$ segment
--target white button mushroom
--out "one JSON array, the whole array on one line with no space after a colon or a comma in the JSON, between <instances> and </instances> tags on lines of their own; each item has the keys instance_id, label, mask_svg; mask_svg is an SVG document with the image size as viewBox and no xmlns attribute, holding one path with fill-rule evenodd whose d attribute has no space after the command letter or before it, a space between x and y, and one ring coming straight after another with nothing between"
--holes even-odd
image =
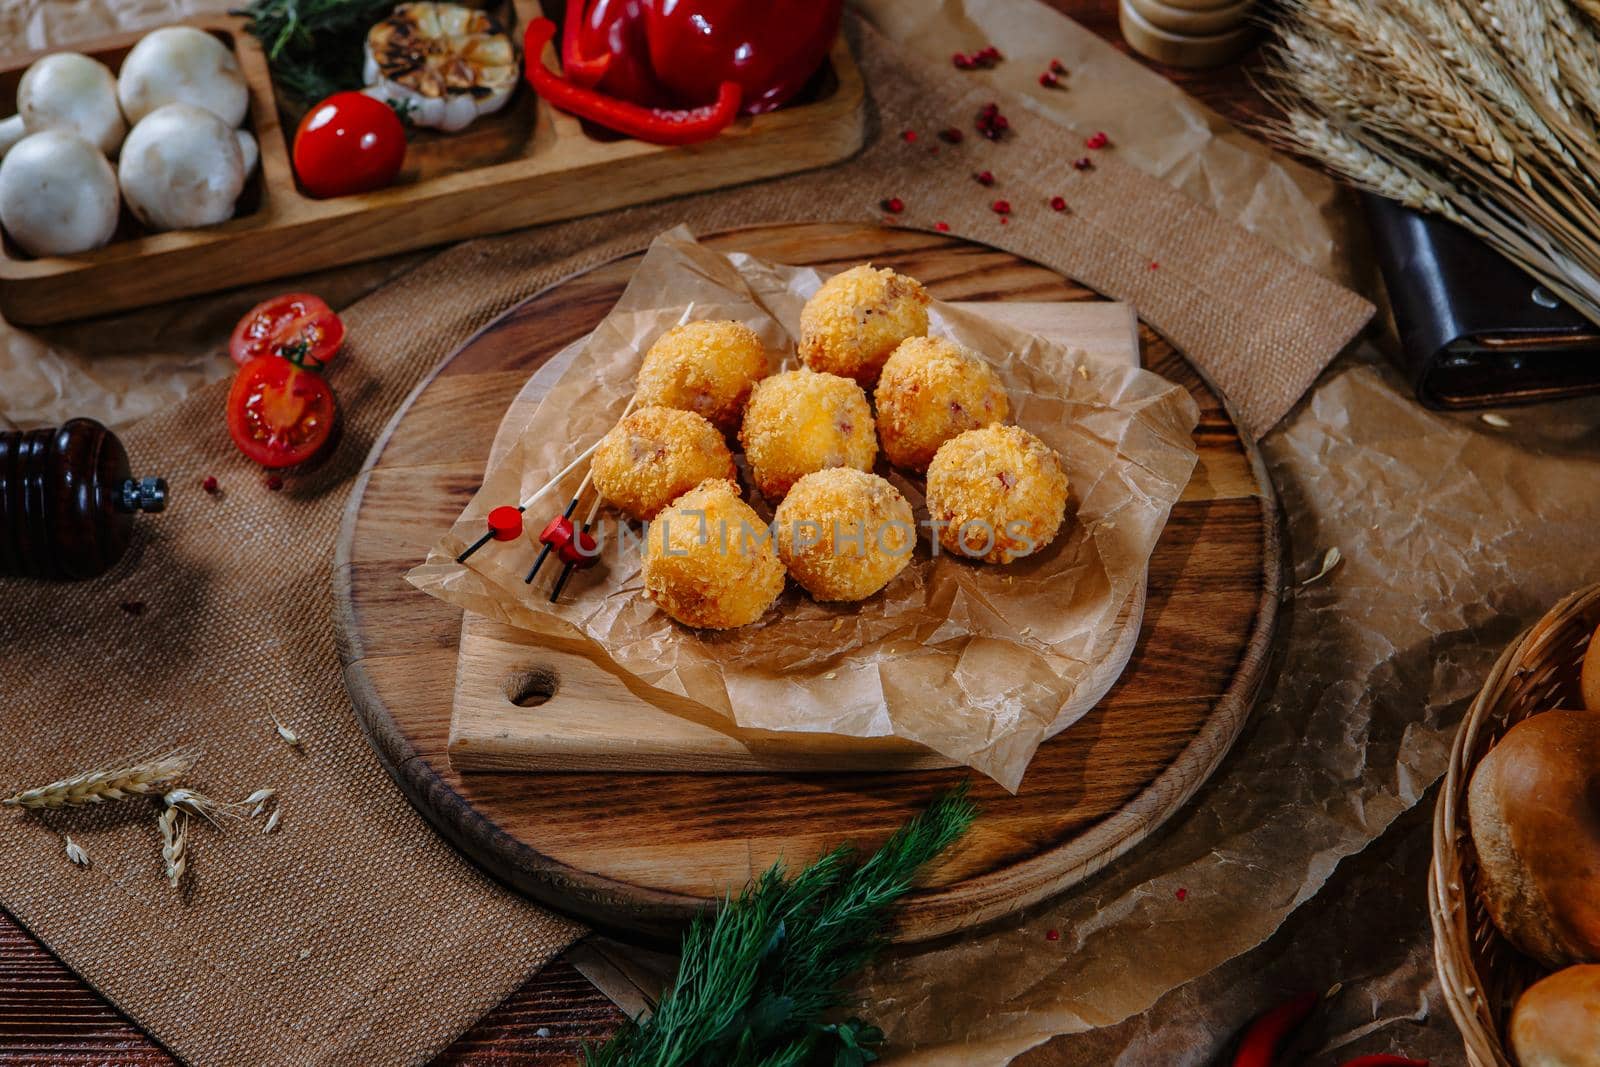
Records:
<instances>
[{"instance_id":1,"label":"white button mushroom","mask_svg":"<svg viewBox=\"0 0 1600 1067\"><path fill-rule=\"evenodd\" d=\"M0 157L4 156L11 148L28 133L20 115L14 115L0 122Z\"/></svg>"},{"instance_id":2,"label":"white button mushroom","mask_svg":"<svg viewBox=\"0 0 1600 1067\"><path fill-rule=\"evenodd\" d=\"M47 129L65 129L78 134L108 156L115 153L127 129L118 103L116 82L109 69L94 59L77 53L64 52L45 56L31 65L21 78L17 92L18 112L27 131L32 133Z\"/></svg>"},{"instance_id":3,"label":"white button mushroom","mask_svg":"<svg viewBox=\"0 0 1600 1067\"><path fill-rule=\"evenodd\" d=\"M118 221L118 197L116 177L102 152L94 145L68 130L53 129L30 134L17 143L0 163L0 224L19 247L33 255L69 255L100 247L112 237Z\"/></svg>"},{"instance_id":4,"label":"white button mushroom","mask_svg":"<svg viewBox=\"0 0 1600 1067\"><path fill-rule=\"evenodd\" d=\"M123 144L118 171L122 193L134 215L151 228L161 230L212 225L230 218L246 177L245 161L236 131L208 110L177 102L157 109L138 121Z\"/></svg>"},{"instance_id":5,"label":"white button mushroom","mask_svg":"<svg viewBox=\"0 0 1600 1067\"><path fill-rule=\"evenodd\" d=\"M153 31L138 42L123 61L117 80L117 95L128 122L136 124L156 109L171 103L185 103L211 111L230 126L239 126L248 109L248 90L236 58L228 47L211 34L190 26L172 26Z\"/></svg>"}]
</instances>

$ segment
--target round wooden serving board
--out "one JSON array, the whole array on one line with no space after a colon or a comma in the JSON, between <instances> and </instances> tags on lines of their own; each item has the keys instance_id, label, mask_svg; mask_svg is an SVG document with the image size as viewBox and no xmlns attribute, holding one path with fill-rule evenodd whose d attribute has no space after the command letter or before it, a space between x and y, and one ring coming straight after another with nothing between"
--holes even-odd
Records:
<instances>
[{"instance_id":1,"label":"round wooden serving board","mask_svg":"<svg viewBox=\"0 0 1600 1067\"><path fill-rule=\"evenodd\" d=\"M872 848L939 789L969 777L965 769L849 774L619 773L459 774L446 757L462 612L411 587L402 578L462 509L479 483L502 414L539 364L593 328L618 298L638 260L633 256L568 280L531 298L477 335L422 384L375 445L349 504L335 560L336 615L349 692L377 752L410 798L442 833L495 875L555 908L610 928L668 937L695 911L780 857L794 869L843 840ZM1242 441L1220 399L1172 347L1141 325L1144 365L1189 389L1200 405L1199 465L1152 558L1143 630L1123 678L1091 713L1040 748L1016 797L976 775L972 791L983 812L972 832L907 900L897 937L917 941L986 922L1073 885L1133 847L1183 804L1211 774L1237 736L1265 673L1280 587L1277 505L1258 455ZM947 300L1097 300L1099 296L1045 268L992 248L930 233L859 226L788 225L743 230L706 239L711 246L832 272L869 259L923 280L935 297Z\"/></svg>"}]
</instances>

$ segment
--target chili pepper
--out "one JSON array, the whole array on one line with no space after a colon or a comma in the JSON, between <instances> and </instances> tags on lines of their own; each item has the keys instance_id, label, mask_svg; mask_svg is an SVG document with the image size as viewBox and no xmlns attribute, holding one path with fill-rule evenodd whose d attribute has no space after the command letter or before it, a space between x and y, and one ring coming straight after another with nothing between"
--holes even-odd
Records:
<instances>
[{"instance_id":1,"label":"chili pepper","mask_svg":"<svg viewBox=\"0 0 1600 1067\"><path fill-rule=\"evenodd\" d=\"M555 24L547 19L530 19L524 39L525 76L536 93L556 107L620 133L651 143L671 145L695 143L713 137L730 123L738 112L741 93L739 86L731 81L722 82L714 105L687 110L671 110L641 106L567 81L544 66L541 56L543 49L554 38Z\"/></svg>"},{"instance_id":2,"label":"chili pepper","mask_svg":"<svg viewBox=\"0 0 1600 1067\"><path fill-rule=\"evenodd\" d=\"M1372 1054L1360 1056L1345 1062L1341 1067L1429 1067L1431 1061L1424 1059L1416 1059L1398 1055L1386 1054Z\"/></svg>"},{"instance_id":3,"label":"chili pepper","mask_svg":"<svg viewBox=\"0 0 1600 1067\"><path fill-rule=\"evenodd\" d=\"M1307 992L1299 995L1255 1019L1246 1030L1232 1061L1232 1067L1272 1067L1279 1046L1287 1035L1303 1023L1318 1002L1318 994Z\"/></svg>"}]
</instances>

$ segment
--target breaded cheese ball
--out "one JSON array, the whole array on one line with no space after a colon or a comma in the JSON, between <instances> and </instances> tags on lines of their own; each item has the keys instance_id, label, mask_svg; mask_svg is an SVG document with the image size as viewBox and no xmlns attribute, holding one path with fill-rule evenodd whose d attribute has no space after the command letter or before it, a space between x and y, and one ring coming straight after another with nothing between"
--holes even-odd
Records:
<instances>
[{"instance_id":1,"label":"breaded cheese ball","mask_svg":"<svg viewBox=\"0 0 1600 1067\"><path fill-rule=\"evenodd\" d=\"M992 426L963 432L940 447L927 470L926 499L931 520L936 523L941 544L954 554L991 563L1007 563L1042 549L1054 539L1062 522L1069 484L1058 454L1036 436L1017 426Z\"/></svg>"},{"instance_id":2,"label":"breaded cheese ball","mask_svg":"<svg viewBox=\"0 0 1600 1067\"><path fill-rule=\"evenodd\" d=\"M855 382L832 374L801 370L776 375L757 382L746 409L739 437L757 489L770 501L780 501L796 481L812 472L840 466L870 471L877 452L875 425L865 394Z\"/></svg>"},{"instance_id":3,"label":"breaded cheese ball","mask_svg":"<svg viewBox=\"0 0 1600 1067\"><path fill-rule=\"evenodd\" d=\"M709 479L733 479L736 475L732 456L721 433L705 419L695 413L664 407L644 407L631 412L605 435L591 459L591 470L596 487L603 498L636 519L648 520L682 494Z\"/></svg>"},{"instance_id":4,"label":"breaded cheese ball","mask_svg":"<svg viewBox=\"0 0 1600 1067\"><path fill-rule=\"evenodd\" d=\"M940 445L964 431L1006 421L1010 416L1009 399L996 373L984 359L946 338L916 337L902 341L885 364L874 395L878 433L882 450L893 465L924 472Z\"/></svg>"},{"instance_id":5,"label":"breaded cheese ball","mask_svg":"<svg viewBox=\"0 0 1600 1067\"><path fill-rule=\"evenodd\" d=\"M927 334L929 296L919 282L888 269L876 270L868 264L854 267L830 278L804 306L800 319L799 357L809 369L849 377L865 388L873 387L887 358L904 339Z\"/></svg>"},{"instance_id":6,"label":"breaded cheese ball","mask_svg":"<svg viewBox=\"0 0 1600 1067\"><path fill-rule=\"evenodd\" d=\"M785 572L770 535L755 511L742 498L734 481L713 478L680 496L651 523L643 550L644 595L674 619L691 627L721 629L743 626L760 618L785 588Z\"/></svg>"},{"instance_id":7,"label":"breaded cheese ball","mask_svg":"<svg viewBox=\"0 0 1600 1067\"><path fill-rule=\"evenodd\" d=\"M727 435L736 430L753 384L768 373L767 350L754 330L741 323L729 320L708 320L689 323L672 328L658 338L645 355L637 378L636 395L640 405L674 408L700 414Z\"/></svg>"},{"instance_id":8,"label":"breaded cheese ball","mask_svg":"<svg viewBox=\"0 0 1600 1067\"><path fill-rule=\"evenodd\" d=\"M879 476L851 468L836 468L808 474L795 483L774 514L779 554L792 577L818 601L858 601L876 594L908 564L915 544L914 515L908 502L891 484Z\"/></svg>"}]
</instances>

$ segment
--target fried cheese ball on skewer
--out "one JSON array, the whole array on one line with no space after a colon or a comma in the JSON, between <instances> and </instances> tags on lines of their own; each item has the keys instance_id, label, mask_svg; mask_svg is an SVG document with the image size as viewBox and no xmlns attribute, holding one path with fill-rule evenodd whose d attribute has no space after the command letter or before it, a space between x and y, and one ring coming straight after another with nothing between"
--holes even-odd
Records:
<instances>
[{"instance_id":1,"label":"fried cheese ball on skewer","mask_svg":"<svg viewBox=\"0 0 1600 1067\"><path fill-rule=\"evenodd\" d=\"M672 328L658 338L646 353L637 378L636 395L640 406L658 406L690 411L702 416L727 435L737 430L752 385L768 373L767 352L757 333L744 324L729 320L709 320L689 323Z\"/></svg>"},{"instance_id":2,"label":"fried cheese ball on skewer","mask_svg":"<svg viewBox=\"0 0 1600 1067\"><path fill-rule=\"evenodd\" d=\"M809 369L849 377L865 388L873 387L887 358L904 339L927 334L929 295L918 281L887 269L878 270L863 264L831 277L802 308L799 358Z\"/></svg>"},{"instance_id":3,"label":"fried cheese ball on skewer","mask_svg":"<svg viewBox=\"0 0 1600 1067\"><path fill-rule=\"evenodd\" d=\"M837 467L870 470L877 453L876 429L864 391L852 380L831 374L800 370L767 377L754 386L739 435L756 488L770 501L780 501L798 479L815 471Z\"/></svg>"},{"instance_id":4,"label":"fried cheese ball on skewer","mask_svg":"<svg viewBox=\"0 0 1600 1067\"><path fill-rule=\"evenodd\" d=\"M965 431L1007 421L1010 413L1008 397L995 372L986 361L956 343L943 338L917 337L902 341L885 364L874 395L878 434L883 452L893 465L920 472L925 470L940 446L946 441Z\"/></svg>"},{"instance_id":5,"label":"fried cheese ball on skewer","mask_svg":"<svg viewBox=\"0 0 1600 1067\"><path fill-rule=\"evenodd\" d=\"M778 597L785 586L785 571L768 531L755 511L742 500L735 482L713 478L680 496L651 523L643 549L644 595L675 620L691 627L723 629L745 625L759 619Z\"/></svg>"},{"instance_id":6,"label":"fried cheese ball on skewer","mask_svg":"<svg viewBox=\"0 0 1600 1067\"><path fill-rule=\"evenodd\" d=\"M594 484L603 498L636 519L649 520L679 496L708 479L734 479L737 470L722 434L705 419L695 413L663 407L641 407L626 416L604 436L590 461Z\"/></svg>"},{"instance_id":7,"label":"fried cheese ball on skewer","mask_svg":"<svg viewBox=\"0 0 1600 1067\"><path fill-rule=\"evenodd\" d=\"M778 551L791 576L818 601L858 601L876 594L908 564L915 544L914 515L908 502L891 484L879 476L850 468L836 468L808 474L795 483L774 514Z\"/></svg>"},{"instance_id":8,"label":"fried cheese ball on skewer","mask_svg":"<svg viewBox=\"0 0 1600 1067\"><path fill-rule=\"evenodd\" d=\"M994 425L961 433L940 447L927 470L926 499L930 518L937 526L940 543L954 554L991 563L1008 563L1044 548L1054 539L1062 522L1069 484L1058 454L1037 437L1020 427Z\"/></svg>"}]
</instances>

